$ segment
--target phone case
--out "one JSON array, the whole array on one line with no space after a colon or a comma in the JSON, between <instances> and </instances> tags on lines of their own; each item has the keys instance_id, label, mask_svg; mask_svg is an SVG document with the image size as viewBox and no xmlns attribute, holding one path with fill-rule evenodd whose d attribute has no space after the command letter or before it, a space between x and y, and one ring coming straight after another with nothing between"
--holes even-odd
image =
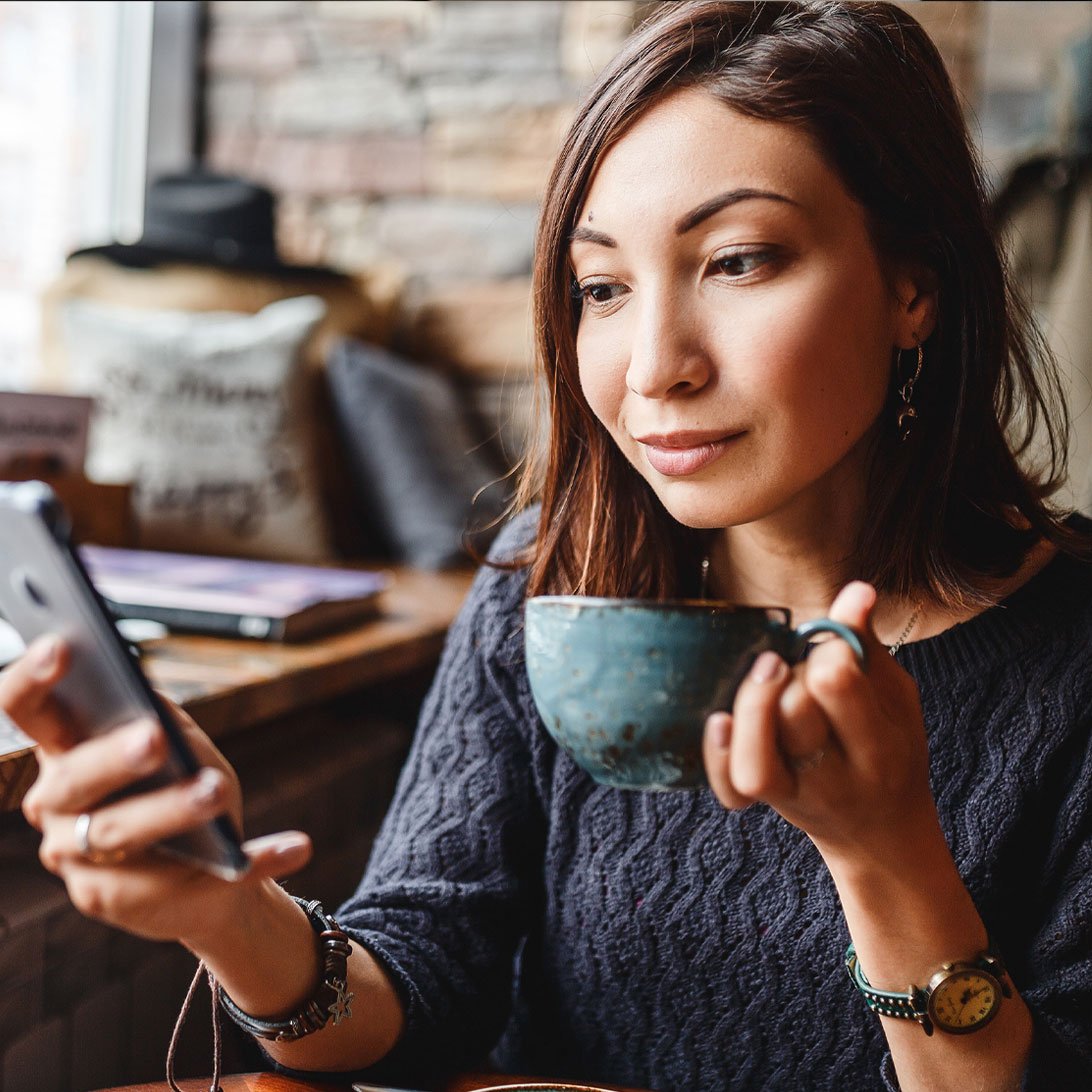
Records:
<instances>
[{"instance_id":1,"label":"phone case","mask_svg":"<svg viewBox=\"0 0 1092 1092\"><path fill-rule=\"evenodd\" d=\"M170 756L164 770L135 784L128 792L147 790L196 773L200 767L170 711L148 682L135 651L123 639L87 575L71 543L68 519L52 490L42 482L0 482L0 612L28 644L45 633L62 637L71 649L71 666L53 692L90 736L100 734L139 717L154 717L162 723L170 744ZM230 819L219 817L204 826L160 844L159 848L229 879L244 875L249 865Z\"/></svg>"}]
</instances>

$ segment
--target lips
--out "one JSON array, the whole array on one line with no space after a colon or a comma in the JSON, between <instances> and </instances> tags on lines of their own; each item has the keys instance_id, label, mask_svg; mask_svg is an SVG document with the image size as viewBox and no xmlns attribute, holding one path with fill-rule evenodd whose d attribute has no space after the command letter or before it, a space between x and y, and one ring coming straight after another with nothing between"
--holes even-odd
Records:
<instances>
[{"instance_id":1,"label":"lips","mask_svg":"<svg viewBox=\"0 0 1092 1092\"><path fill-rule=\"evenodd\" d=\"M731 444L742 436L743 432L724 433L694 432L679 432L667 434L651 434L634 438L643 446L648 463L659 473L666 476L676 477L694 474L718 459Z\"/></svg>"}]
</instances>

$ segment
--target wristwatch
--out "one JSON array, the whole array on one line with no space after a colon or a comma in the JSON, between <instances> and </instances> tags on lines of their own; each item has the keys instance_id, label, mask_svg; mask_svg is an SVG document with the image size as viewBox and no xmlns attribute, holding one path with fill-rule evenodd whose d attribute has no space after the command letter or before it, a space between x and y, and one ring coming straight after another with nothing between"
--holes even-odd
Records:
<instances>
[{"instance_id":1,"label":"wristwatch","mask_svg":"<svg viewBox=\"0 0 1092 1092\"><path fill-rule=\"evenodd\" d=\"M911 985L905 993L878 990L871 986L862 971L853 944L847 948L845 964L851 979L864 998L870 1010L879 1015L918 1021L927 1035L932 1035L934 1027L951 1034L967 1034L981 1029L997 1015L1002 999L1012 995L1004 965L997 954L986 949L969 961L943 963L924 986Z\"/></svg>"}]
</instances>

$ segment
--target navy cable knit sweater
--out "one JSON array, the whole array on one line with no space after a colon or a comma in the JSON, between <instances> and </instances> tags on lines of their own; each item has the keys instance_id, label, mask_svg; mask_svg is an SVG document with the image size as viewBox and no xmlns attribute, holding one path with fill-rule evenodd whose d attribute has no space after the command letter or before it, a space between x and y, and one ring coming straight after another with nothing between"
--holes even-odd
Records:
<instances>
[{"instance_id":1,"label":"navy cable knit sweater","mask_svg":"<svg viewBox=\"0 0 1092 1092\"><path fill-rule=\"evenodd\" d=\"M848 933L831 878L808 838L764 805L727 812L707 789L654 794L597 786L548 738L535 712L523 664L522 613L526 575L484 568L453 628L398 789L361 887L338 915L343 926L387 966L407 1008L405 1033L377 1073L406 1083L430 1069L480 1064L489 1051L507 1069L677 1092L764 1089L850 1092L896 1086L882 1030L842 969ZM929 737L932 784L944 830L964 880L1035 1019L1035 1046L1024 1088L1060 1092L1092 1090L1092 566L1060 557L1003 604L939 636L905 646L899 658L919 683ZM506 531L494 551L504 552L528 537L526 516Z\"/></svg>"}]
</instances>

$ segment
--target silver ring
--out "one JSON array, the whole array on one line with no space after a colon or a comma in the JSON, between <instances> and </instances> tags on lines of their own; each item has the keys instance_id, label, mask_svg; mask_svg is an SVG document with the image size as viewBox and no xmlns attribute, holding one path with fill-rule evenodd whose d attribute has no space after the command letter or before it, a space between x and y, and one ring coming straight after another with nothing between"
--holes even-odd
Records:
<instances>
[{"instance_id":1,"label":"silver ring","mask_svg":"<svg viewBox=\"0 0 1092 1092\"><path fill-rule=\"evenodd\" d=\"M820 765L827 753L827 747L821 747L814 751L804 755L798 756L790 756L788 759L789 766L796 772L801 772L814 769Z\"/></svg>"},{"instance_id":2,"label":"silver ring","mask_svg":"<svg viewBox=\"0 0 1092 1092\"><path fill-rule=\"evenodd\" d=\"M77 853L86 861L98 865L119 863L125 859L127 855L125 851L120 849L113 851L92 849L89 836L92 817L92 813L85 812L76 817L74 832L74 841Z\"/></svg>"},{"instance_id":3,"label":"silver ring","mask_svg":"<svg viewBox=\"0 0 1092 1092\"><path fill-rule=\"evenodd\" d=\"M74 840L77 853L84 858L91 859L93 855L89 839L90 828L92 817L91 813L83 812L75 819Z\"/></svg>"}]
</instances>

